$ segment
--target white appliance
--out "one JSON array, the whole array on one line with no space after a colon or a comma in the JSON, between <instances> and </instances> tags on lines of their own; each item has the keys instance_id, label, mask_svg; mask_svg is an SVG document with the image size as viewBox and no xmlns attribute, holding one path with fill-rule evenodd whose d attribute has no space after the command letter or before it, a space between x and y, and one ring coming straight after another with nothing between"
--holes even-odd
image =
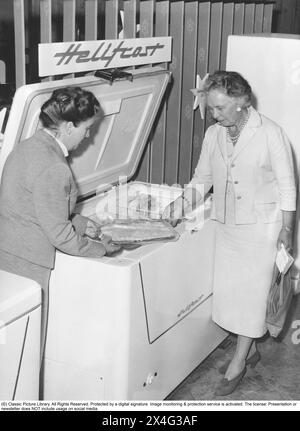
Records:
<instances>
[{"instance_id":1,"label":"white appliance","mask_svg":"<svg viewBox=\"0 0 300 431\"><path fill-rule=\"evenodd\" d=\"M40 344L41 306L41 290L39 285L32 280L22 277L0 270L0 400L38 400L39 396L39 378Z\"/></svg>"},{"instance_id":2,"label":"white appliance","mask_svg":"<svg viewBox=\"0 0 300 431\"><path fill-rule=\"evenodd\" d=\"M227 63L226 70L233 70L242 74L249 82L252 88L254 96L254 106L262 113L283 127L289 138L293 149L297 180L300 173L300 109L299 105L300 95L300 35L268 34L259 35L229 36L228 40ZM295 292L300 292L299 274L300 266L300 236L299 221L300 199L298 199L297 215L294 250L296 259L293 275Z\"/></svg>"},{"instance_id":3,"label":"white appliance","mask_svg":"<svg viewBox=\"0 0 300 431\"><path fill-rule=\"evenodd\" d=\"M211 321L212 282L214 251L214 227L209 221L209 205L201 207L197 213L202 228L192 234L190 220L178 227L182 237L175 242L148 244L134 250L122 252L119 256L96 259L76 257L57 252L55 265L50 282L49 314L48 333L45 354L44 399L163 399L206 357L217 347L228 334ZM133 70L133 81L117 80L111 85L104 80L92 76L30 85L19 89L15 97L6 131L2 154L2 162L16 142L32 134L38 126L39 107L50 95L53 89L67 85L79 85L94 92L105 112L104 119L86 147L73 154L70 163L80 191L82 200L76 210L93 218L110 208L117 195L122 212L127 210L127 196L151 193L157 204L153 216L158 217L164 206L179 194L178 188L134 182L127 183L135 172L169 80L169 72L159 67Z\"/></svg>"}]
</instances>

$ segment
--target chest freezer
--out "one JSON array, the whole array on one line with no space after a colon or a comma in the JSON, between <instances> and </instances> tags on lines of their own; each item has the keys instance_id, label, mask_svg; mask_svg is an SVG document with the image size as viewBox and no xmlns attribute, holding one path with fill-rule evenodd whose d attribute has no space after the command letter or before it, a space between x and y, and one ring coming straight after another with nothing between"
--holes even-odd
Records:
<instances>
[{"instance_id":1,"label":"chest freezer","mask_svg":"<svg viewBox=\"0 0 300 431\"><path fill-rule=\"evenodd\" d=\"M37 400L39 396L40 334L41 316L41 290L39 285L32 280L22 277L0 270L0 386L0 400Z\"/></svg>"},{"instance_id":2,"label":"chest freezer","mask_svg":"<svg viewBox=\"0 0 300 431\"><path fill-rule=\"evenodd\" d=\"M45 351L44 399L137 399L163 399L205 358L210 354L228 334L211 321L212 285L214 254L214 225L209 219L209 201L197 210L197 227L190 220L178 226L178 237L176 241L151 243L131 250L125 250L117 256L98 259L76 257L57 252L55 267L50 278L48 332ZM159 67L133 70L133 81L119 80L111 85L101 79L92 76L30 85L19 89L15 97L6 131L1 164L15 143L29 136L39 127L38 120L39 108L55 88L67 85L77 85L94 92L104 110L104 118L90 137L86 145L72 153L69 162L78 186L80 198L76 211L91 218L105 222L112 219L158 219L167 204L181 193L180 188L130 181L137 168L157 111L169 81L169 72Z\"/></svg>"}]
</instances>

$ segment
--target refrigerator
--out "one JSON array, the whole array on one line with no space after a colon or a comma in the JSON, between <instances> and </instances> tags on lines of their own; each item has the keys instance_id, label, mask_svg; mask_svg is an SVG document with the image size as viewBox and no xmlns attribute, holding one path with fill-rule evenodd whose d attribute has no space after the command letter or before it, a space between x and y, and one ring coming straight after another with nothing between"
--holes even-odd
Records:
<instances>
[{"instance_id":1,"label":"refrigerator","mask_svg":"<svg viewBox=\"0 0 300 431\"><path fill-rule=\"evenodd\" d=\"M41 288L35 281L4 271L0 270L0 400L39 400L40 346L41 308Z\"/></svg>"},{"instance_id":2,"label":"refrigerator","mask_svg":"<svg viewBox=\"0 0 300 431\"><path fill-rule=\"evenodd\" d=\"M253 91L253 105L257 110L277 123L285 130L291 143L294 160L296 179L298 183L300 169L300 110L299 106L300 94L300 35L264 33L265 34L245 35L240 36L234 35L228 37L228 44L226 69L240 72L249 82ZM300 213L300 202L298 198L294 245L295 264L292 271L293 286L296 293L300 292L300 285L299 281L300 275L300 231L299 227Z\"/></svg>"},{"instance_id":3,"label":"refrigerator","mask_svg":"<svg viewBox=\"0 0 300 431\"><path fill-rule=\"evenodd\" d=\"M153 242L133 249L127 249L115 256L96 259L71 256L57 251L55 265L50 280L48 331L45 352L44 399L131 400L162 400L184 380L228 335L211 320L211 313L215 242L214 224L209 220L210 204L210 198L178 227L176 241ZM159 219L165 207L181 193L181 188L131 180L137 170L158 110L170 81L170 72L158 66L130 70L132 77L110 81L92 76L45 82L21 87L16 93L6 130L0 162L0 170L11 148L24 138L29 136L40 126L38 120L39 108L55 88L67 85L78 85L93 92L99 100L104 112L104 118L86 143L68 158L80 192L76 212L102 222L110 218Z\"/></svg>"}]
</instances>

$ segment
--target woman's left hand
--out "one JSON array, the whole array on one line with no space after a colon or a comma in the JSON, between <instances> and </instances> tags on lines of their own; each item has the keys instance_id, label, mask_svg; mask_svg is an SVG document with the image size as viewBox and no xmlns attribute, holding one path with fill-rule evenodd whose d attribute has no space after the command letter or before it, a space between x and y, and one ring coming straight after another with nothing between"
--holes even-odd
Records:
<instances>
[{"instance_id":1,"label":"woman's left hand","mask_svg":"<svg viewBox=\"0 0 300 431\"><path fill-rule=\"evenodd\" d=\"M283 244L285 248L290 254L292 253L293 243L293 231L290 232L282 228L279 234L279 236L277 242L277 249L280 250L281 246L281 244Z\"/></svg>"},{"instance_id":2,"label":"woman's left hand","mask_svg":"<svg viewBox=\"0 0 300 431\"><path fill-rule=\"evenodd\" d=\"M101 233L101 225L97 223L90 219L87 222L85 233L85 235L91 238L98 238L100 233Z\"/></svg>"}]
</instances>

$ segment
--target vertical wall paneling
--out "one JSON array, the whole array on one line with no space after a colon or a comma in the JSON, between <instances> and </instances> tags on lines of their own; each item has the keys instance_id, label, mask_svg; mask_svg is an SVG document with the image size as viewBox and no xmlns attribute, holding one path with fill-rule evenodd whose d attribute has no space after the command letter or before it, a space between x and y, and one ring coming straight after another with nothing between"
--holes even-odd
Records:
<instances>
[{"instance_id":1,"label":"vertical wall paneling","mask_svg":"<svg viewBox=\"0 0 300 431\"><path fill-rule=\"evenodd\" d=\"M243 34L244 26L244 13L245 5L241 3L237 4L235 4L234 19L234 25L233 34Z\"/></svg>"},{"instance_id":2,"label":"vertical wall paneling","mask_svg":"<svg viewBox=\"0 0 300 431\"><path fill-rule=\"evenodd\" d=\"M245 7L245 15L244 30L244 34L249 34L253 33L254 29L254 25L255 9L255 4L246 4Z\"/></svg>"},{"instance_id":3,"label":"vertical wall paneling","mask_svg":"<svg viewBox=\"0 0 300 431\"><path fill-rule=\"evenodd\" d=\"M63 3L63 41L74 41L75 39L75 20L76 4L76 0L64 0Z\"/></svg>"},{"instance_id":4,"label":"vertical wall paneling","mask_svg":"<svg viewBox=\"0 0 300 431\"><path fill-rule=\"evenodd\" d=\"M136 37L137 29L137 9L139 5L139 1L137 0L124 0L124 38L134 38Z\"/></svg>"},{"instance_id":5,"label":"vertical wall paneling","mask_svg":"<svg viewBox=\"0 0 300 431\"><path fill-rule=\"evenodd\" d=\"M220 69L225 69L226 64L227 48L228 36L233 33L233 26L234 8L234 4L232 3L227 3L223 5L223 16L222 31L221 50Z\"/></svg>"},{"instance_id":6,"label":"vertical wall paneling","mask_svg":"<svg viewBox=\"0 0 300 431\"><path fill-rule=\"evenodd\" d=\"M40 0L40 39L41 43L51 43L52 41L52 27L51 23L52 13L52 0Z\"/></svg>"},{"instance_id":7,"label":"vertical wall paneling","mask_svg":"<svg viewBox=\"0 0 300 431\"><path fill-rule=\"evenodd\" d=\"M160 110L158 113L153 129L153 133L151 145L151 161L150 182L153 183L159 184L163 183L164 179L165 153L166 125L166 100L162 105ZM155 35L157 37L164 36L168 36L169 32L169 20L170 4L169 0L165 0L156 3L156 12ZM168 67L168 63L161 65L166 68ZM169 89L168 87L167 92L168 94Z\"/></svg>"},{"instance_id":8,"label":"vertical wall paneling","mask_svg":"<svg viewBox=\"0 0 300 431\"><path fill-rule=\"evenodd\" d=\"M13 8L14 14L14 21L15 43L15 60L16 76L15 74L16 82L16 89L22 85L26 84L26 67L25 44L25 21L24 4L24 0L14 0Z\"/></svg>"},{"instance_id":9,"label":"vertical wall paneling","mask_svg":"<svg viewBox=\"0 0 300 431\"><path fill-rule=\"evenodd\" d=\"M52 41L52 0L40 0L40 39L41 43L51 43ZM52 77L46 77L48 78L43 78L42 81L52 80L54 78Z\"/></svg>"},{"instance_id":10,"label":"vertical wall paneling","mask_svg":"<svg viewBox=\"0 0 300 431\"><path fill-rule=\"evenodd\" d=\"M263 32L270 33L271 31L272 23L273 5L274 4L265 4L264 6L264 10L263 27Z\"/></svg>"},{"instance_id":11,"label":"vertical wall paneling","mask_svg":"<svg viewBox=\"0 0 300 431\"><path fill-rule=\"evenodd\" d=\"M38 43L40 40L41 33L40 24L41 24L40 17L40 2L36 0L33 0L24 2L25 10L25 34L26 56L26 83L34 83L39 80L38 71Z\"/></svg>"},{"instance_id":12,"label":"vertical wall paneling","mask_svg":"<svg viewBox=\"0 0 300 431\"><path fill-rule=\"evenodd\" d=\"M105 38L108 39L118 39L118 28L119 6L119 0L106 0L105 5L106 5L105 10Z\"/></svg>"},{"instance_id":13,"label":"vertical wall paneling","mask_svg":"<svg viewBox=\"0 0 300 431\"><path fill-rule=\"evenodd\" d=\"M210 30L210 21L211 3L209 2L199 3L198 18L198 41L197 64L197 73L202 79L208 71L209 38ZM201 150L205 126L204 120L201 119L200 115L199 106L194 113L194 128L193 145L192 164L191 171L193 175ZM197 80L195 80L192 88L194 88Z\"/></svg>"},{"instance_id":14,"label":"vertical wall paneling","mask_svg":"<svg viewBox=\"0 0 300 431\"><path fill-rule=\"evenodd\" d=\"M212 3L211 8L211 17L210 34L209 57L209 73L213 72L218 69L219 69L221 48L222 23L222 13L223 3Z\"/></svg>"},{"instance_id":15,"label":"vertical wall paneling","mask_svg":"<svg viewBox=\"0 0 300 431\"><path fill-rule=\"evenodd\" d=\"M155 0L147 0L140 3L140 37L152 37L154 34L154 18L155 4ZM144 151L138 171L137 180L142 181L150 181L151 161L151 145L152 137L150 134L149 139Z\"/></svg>"},{"instance_id":16,"label":"vertical wall paneling","mask_svg":"<svg viewBox=\"0 0 300 431\"><path fill-rule=\"evenodd\" d=\"M194 121L193 102L193 95L189 89L194 88L196 72L197 44L197 30L198 2L187 2L185 6L184 37L183 64L182 96L181 107L181 125L179 147L178 183L182 185L186 184L190 181L191 175L193 136L193 125Z\"/></svg>"},{"instance_id":17,"label":"vertical wall paneling","mask_svg":"<svg viewBox=\"0 0 300 431\"><path fill-rule=\"evenodd\" d=\"M222 24L222 15L223 3L213 3L211 6L211 15L210 32L209 55L209 67L208 69L209 73L212 73L220 68L221 48ZM205 129L211 125L212 121L211 117L206 116L205 121Z\"/></svg>"},{"instance_id":18,"label":"vertical wall paneling","mask_svg":"<svg viewBox=\"0 0 300 431\"><path fill-rule=\"evenodd\" d=\"M184 6L184 1L177 1L170 4L170 35L173 39L172 44L172 61L169 68L172 73L172 86L167 105L167 124L166 137L165 160L166 160L164 182L170 185L177 183L177 173L179 149L181 101L182 75L182 63L183 41Z\"/></svg>"},{"instance_id":19,"label":"vertical wall paneling","mask_svg":"<svg viewBox=\"0 0 300 431\"><path fill-rule=\"evenodd\" d=\"M299 1L297 1L295 7L295 16L294 29L293 29L295 34L299 34L300 32L300 5Z\"/></svg>"},{"instance_id":20,"label":"vertical wall paneling","mask_svg":"<svg viewBox=\"0 0 300 431\"><path fill-rule=\"evenodd\" d=\"M86 0L85 3L85 40L96 40L97 38L97 27L98 5L98 0Z\"/></svg>"},{"instance_id":21,"label":"vertical wall paneling","mask_svg":"<svg viewBox=\"0 0 300 431\"><path fill-rule=\"evenodd\" d=\"M98 0L98 7L97 26L97 39L101 40L105 39L105 16L106 2L102 0Z\"/></svg>"},{"instance_id":22,"label":"vertical wall paneling","mask_svg":"<svg viewBox=\"0 0 300 431\"><path fill-rule=\"evenodd\" d=\"M137 27L139 8L139 0L124 0L123 7L124 7L123 30L123 38L137 38L139 33ZM135 69L135 66L132 66L131 69Z\"/></svg>"},{"instance_id":23,"label":"vertical wall paneling","mask_svg":"<svg viewBox=\"0 0 300 431\"><path fill-rule=\"evenodd\" d=\"M76 29L75 27L76 5L76 0L64 0L63 3L63 40L64 42L69 41L75 41L75 33ZM62 78L66 79L74 77L74 74L67 74Z\"/></svg>"},{"instance_id":24,"label":"vertical wall paneling","mask_svg":"<svg viewBox=\"0 0 300 431\"><path fill-rule=\"evenodd\" d=\"M300 2L298 1L300 0L277 0L276 3L276 7L279 13L277 17L276 16L277 25L277 29L278 27L280 33L291 33L293 32L294 22L296 14L296 9L295 5Z\"/></svg>"},{"instance_id":25,"label":"vertical wall paneling","mask_svg":"<svg viewBox=\"0 0 300 431\"><path fill-rule=\"evenodd\" d=\"M155 4L155 0L143 0L140 4L140 37L152 37L154 34L154 22Z\"/></svg>"},{"instance_id":26,"label":"vertical wall paneling","mask_svg":"<svg viewBox=\"0 0 300 431\"><path fill-rule=\"evenodd\" d=\"M255 7L255 13L254 32L257 33L261 33L263 30L263 23L264 5L262 4L256 4Z\"/></svg>"}]
</instances>

